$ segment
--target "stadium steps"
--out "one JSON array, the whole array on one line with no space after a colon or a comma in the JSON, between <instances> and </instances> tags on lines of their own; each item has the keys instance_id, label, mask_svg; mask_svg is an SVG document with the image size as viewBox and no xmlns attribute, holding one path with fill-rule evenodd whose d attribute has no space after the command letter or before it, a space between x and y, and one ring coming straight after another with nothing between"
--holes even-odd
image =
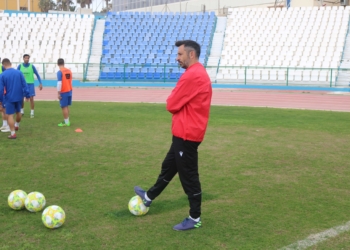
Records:
<instances>
[{"instance_id":1,"label":"stadium steps","mask_svg":"<svg viewBox=\"0 0 350 250\"><path fill-rule=\"evenodd\" d=\"M91 52L87 73L87 80L98 80L100 71L100 64L102 53L103 34L105 26L105 21L104 19L100 19L96 21L96 27L93 36Z\"/></svg>"},{"instance_id":2,"label":"stadium steps","mask_svg":"<svg viewBox=\"0 0 350 250\"><path fill-rule=\"evenodd\" d=\"M213 37L212 46L208 60L207 65L207 71L212 81L216 80L217 69L219 62L222 50L224 39L225 31L226 29L227 17L218 17L217 20L216 29Z\"/></svg>"},{"instance_id":3,"label":"stadium steps","mask_svg":"<svg viewBox=\"0 0 350 250\"><path fill-rule=\"evenodd\" d=\"M338 75L337 82L336 86L349 86L350 82L350 71L342 71L341 69L350 69L350 41L349 34L346 39L346 45L345 43L344 53L341 65L340 64L340 70Z\"/></svg>"}]
</instances>

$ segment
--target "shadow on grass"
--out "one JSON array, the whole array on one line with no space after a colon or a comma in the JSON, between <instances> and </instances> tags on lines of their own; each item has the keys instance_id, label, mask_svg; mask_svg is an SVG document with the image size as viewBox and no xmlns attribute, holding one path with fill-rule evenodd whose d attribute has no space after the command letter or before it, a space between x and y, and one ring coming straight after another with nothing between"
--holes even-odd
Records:
<instances>
[{"instance_id":1,"label":"shadow on grass","mask_svg":"<svg viewBox=\"0 0 350 250\"><path fill-rule=\"evenodd\" d=\"M159 200L155 200L152 205L150 210L149 210L148 214L153 214L155 215L163 213L163 211L174 211L183 208L189 207L188 200L186 196L181 196L179 199L175 200L163 200L165 199ZM127 207L126 209L116 211L112 211L105 213L105 217L106 216L110 218L130 218L131 213L130 212ZM202 200L203 203L210 200L213 200L218 196L210 194L207 193L203 193Z\"/></svg>"}]
</instances>

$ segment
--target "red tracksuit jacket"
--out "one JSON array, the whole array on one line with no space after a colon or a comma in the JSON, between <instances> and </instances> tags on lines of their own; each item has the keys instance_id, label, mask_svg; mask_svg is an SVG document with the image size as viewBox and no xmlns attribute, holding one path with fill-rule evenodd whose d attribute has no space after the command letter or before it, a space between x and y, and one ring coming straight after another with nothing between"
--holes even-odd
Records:
<instances>
[{"instance_id":1,"label":"red tracksuit jacket","mask_svg":"<svg viewBox=\"0 0 350 250\"><path fill-rule=\"evenodd\" d=\"M168 98L166 107L169 112L173 114L172 119L172 134L185 140L199 142L203 141L207 126L208 123L210 107L212 95L212 88L210 79L203 65L199 63L195 63L186 69Z\"/></svg>"}]
</instances>

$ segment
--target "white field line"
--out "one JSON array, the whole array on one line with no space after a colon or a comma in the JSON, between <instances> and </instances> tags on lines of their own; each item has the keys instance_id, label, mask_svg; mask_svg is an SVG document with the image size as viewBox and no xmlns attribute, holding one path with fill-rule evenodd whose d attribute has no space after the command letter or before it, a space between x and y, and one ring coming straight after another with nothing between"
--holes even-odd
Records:
<instances>
[{"instance_id":1,"label":"white field line","mask_svg":"<svg viewBox=\"0 0 350 250\"><path fill-rule=\"evenodd\" d=\"M350 231L350 221L349 221L343 225L338 226L331 228L319 233L310 235L306 239L302 240L301 240L290 245L284 247L278 250L302 250L315 245L319 243L335 237L340 234L345 232Z\"/></svg>"}]
</instances>

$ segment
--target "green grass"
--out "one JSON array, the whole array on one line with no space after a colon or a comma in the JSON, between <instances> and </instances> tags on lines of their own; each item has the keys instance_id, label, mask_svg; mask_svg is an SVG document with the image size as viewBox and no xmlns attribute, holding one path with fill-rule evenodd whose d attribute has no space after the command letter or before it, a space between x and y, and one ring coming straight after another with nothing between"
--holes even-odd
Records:
<instances>
[{"instance_id":1,"label":"green grass","mask_svg":"<svg viewBox=\"0 0 350 250\"><path fill-rule=\"evenodd\" d=\"M34 119L28 118L28 106L15 140L8 140L5 133L0 134L0 249L277 249L350 220L349 210L350 206L350 166L349 162L350 142L350 117L348 113L263 108L226 107L212 106L206 138L199 148L199 166L203 192L202 215L202 228L186 232L173 232L172 227L188 215L188 202L177 176L153 203L148 214L142 217L135 217L128 211L127 204L133 193L134 184L147 188L153 185L159 173L161 164L171 142L171 116L165 109L165 105L74 102L71 111L71 127L61 128L56 126L63 119L57 102L36 102L36 115ZM7 204L7 197L14 189L21 189L27 192L38 191L44 193L48 205L59 205L65 210L67 218L63 227L55 230L46 229L41 221L41 213L31 213L27 211L12 211ZM348 232L318 245L311 249L346 249L350 247ZM81 128L84 133L74 133L75 128Z\"/></svg>"}]
</instances>

